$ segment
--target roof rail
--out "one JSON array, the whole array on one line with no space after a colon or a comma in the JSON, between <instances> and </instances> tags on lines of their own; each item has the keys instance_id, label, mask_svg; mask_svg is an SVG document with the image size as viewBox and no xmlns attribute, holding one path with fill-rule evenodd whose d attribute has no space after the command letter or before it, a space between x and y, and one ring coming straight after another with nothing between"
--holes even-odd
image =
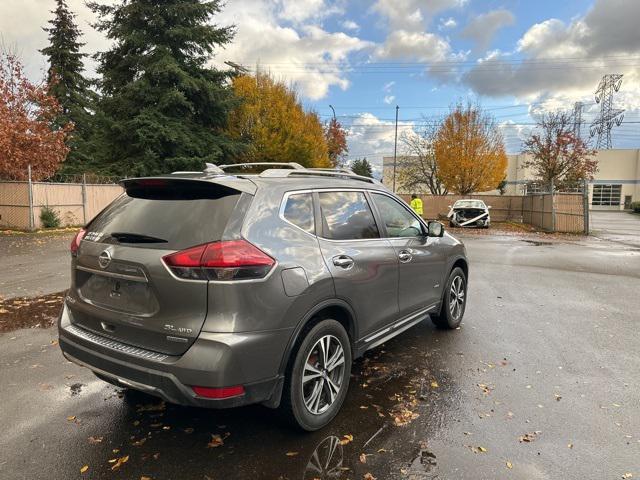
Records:
<instances>
[{"instance_id":1,"label":"roof rail","mask_svg":"<svg viewBox=\"0 0 640 480\"><path fill-rule=\"evenodd\" d=\"M383 185L379 181L373 178L358 175L352 172L334 171L337 169L330 169L324 170L318 169L304 168L302 169L269 169L262 172L259 176L266 178L284 178L292 176L319 176L348 179L361 181L378 185Z\"/></svg>"},{"instance_id":2,"label":"roof rail","mask_svg":"<svg viewBox=\"0 0 640 480\"><path fill-rule=\"evenodd\" d=\"M303 170L306 168L298 163L292 162L252 162L248 163L243 163L220 165L219 168L224 172L226 169L242 167L259 166L271 167L275 166L280 167L287 167L290 169Z\"/></svg>"},{"instance_id":3,"label":"roof rail","mask_svg":"<svg viewBox=\"0 0 640 480\"><path fill-rule=\"evenodd\" d=\"M351 175L357 175L354 171L346 167L328 167L330 168L322 167L310 167L312 168L308 168L308 170L318 171L322 171L340 173L345 173Z\"/></svg>"}]
</instances>

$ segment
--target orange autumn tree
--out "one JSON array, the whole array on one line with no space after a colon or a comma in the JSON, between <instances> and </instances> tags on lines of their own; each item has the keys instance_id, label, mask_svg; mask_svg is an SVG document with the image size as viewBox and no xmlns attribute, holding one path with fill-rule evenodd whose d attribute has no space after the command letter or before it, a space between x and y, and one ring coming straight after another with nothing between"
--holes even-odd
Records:
<instances>
[{"instance_id":1,"label":"orange autumn tree","mask_svg":"<svg viewBox=\"0 0 640 480\"><path fill-rule=\"evenodd\" d=\"M463 195L496 189L500 182L505 178L507 163L507 158L502 136L492 117L482 112L480 107L470 104L465 107L459 103L444 120L437 133L435 144L435 155L439 170L440 177L448 190L457 194Z\"/></svg>"},{"instance_id":2,"label":"orange autumn tree","mask_svg":"<svg viewBox=\"0 0 640 480\"><path fill-rule=\"evenodd\" d=\"M60 112L60 106L55 97L49 94L49 85L45 83L38 85L34 84L24 75L22 62L12 53L0 52L0 178L24 180L28 177L28 165L32 166L32 178L38 180L47 178L54 174L64 160L69 150L64 141L73 128L72 123L60 128L55 125L55 120Z\"/></svg>"},{"instance_id":3,"label":"orange autumn tree","mask_svg":"<svg viewBox=\"0 0 640 480\"><path fill-rule=\"evenodd\" d=\"M322 125L316 113L305 111L295 92L282 82L275 80L268 74L258 72L255 76L249 75L242 75L234 78L233 83L234 92L239 99L239 104L230 114L228 122L228 132L231 137L246 144L247 148L234 159L240 162L296 162L307 167L330 167L328 149Z\"/></svg>"}]
</instances>

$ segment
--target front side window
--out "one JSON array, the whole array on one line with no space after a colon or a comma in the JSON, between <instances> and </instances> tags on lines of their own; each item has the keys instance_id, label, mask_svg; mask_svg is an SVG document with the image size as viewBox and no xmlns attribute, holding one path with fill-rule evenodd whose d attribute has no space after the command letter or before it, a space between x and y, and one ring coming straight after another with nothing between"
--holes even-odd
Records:
<instances>
[{"instance_id":1,"label":"front side window","mask_svg":"<svg viewBox=\"0 0 640 480\"><path fill-rule=\"evenodd\" d=\"M291 194L287 199L284 209L283 215L285 219L294 225L307 232L313 234L315 233L314 217L312 195L309 193L300 193L298 194Z\"/></svg>"},{"instance_id":2,"label":"front side window","mask_svg":"<svg viewBox=\"0 0 640 480\"><path fill-rule=\"evenodd\" d=\"M340 191L334 192L319 192L320 205L322 213L323 229L323 238L338 240L351 240L356 239L379 238L379 233L370 207L363 192Z\"/></svg>"},{"instance_id":3,"label":"front side window","mask_svg":"<svg viewBox=\"0 0 640 480\"><path fill-rule=\"evenodd\" d=\"M385 195L376 193L372 193L375 204L385 225L388 237L394 238L401 237L415 237L423 235L422 226L418 219L413 215L397 201Z\"/></svg>"}]
</instances>

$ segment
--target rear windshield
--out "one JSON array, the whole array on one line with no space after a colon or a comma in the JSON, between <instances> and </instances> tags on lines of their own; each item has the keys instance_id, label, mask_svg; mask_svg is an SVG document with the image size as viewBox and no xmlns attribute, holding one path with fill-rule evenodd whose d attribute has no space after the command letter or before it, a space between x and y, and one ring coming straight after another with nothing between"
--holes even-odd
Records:
<instances>
[{"instance_id":1,"label":"rear windshield","mask_svg":"<svg viewBox=\"0 0 640 480\"><path fill-rule=\"evenodd\" d=\"M87 228L88 232L85 239L106 243L123 244L148 248L173 249L177 250L208 242L220 240L233 211L242 193L229 188L204 182L179 181L159 182L146 184L140 183L127 184L127 192L117 199L94 219Z\"/></svg>"}]
</instances>

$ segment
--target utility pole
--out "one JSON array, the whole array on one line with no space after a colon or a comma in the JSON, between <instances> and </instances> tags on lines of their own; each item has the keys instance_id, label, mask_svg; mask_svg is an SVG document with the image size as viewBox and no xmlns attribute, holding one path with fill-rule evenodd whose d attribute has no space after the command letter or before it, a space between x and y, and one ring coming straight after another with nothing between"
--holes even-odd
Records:
<instances>
[{"instance_id":1,"label":"utility pole","mask_svg":"<svg viewBox=\"0 0 640 480\"><path fill-rule=\"evenodd\" d=\"M614 93L619 91L622 81L623 74L608 74L603 76L599 84L595 93L595 97L596 103L600 103L601 109L599 116L591 123L590 132L591 138L597 134L596 149L612 149L611 131L614 125L620 126L624 117L624 109L613 109L613 97Z\"/></svg>"},{"instance_id":2,"label":"utility pole","mask_svg":"<svg viewBox=\"0 0 640 480\"><path fill-rule=\"evenodd\" d=\"M398 121L398 115L399 107L400 106L396 105L395 126L394 152L393 161L393 175L392 192L395 193L396 191L396 175L397 153L397 143Z\"/></svg>"}]
</instances>

